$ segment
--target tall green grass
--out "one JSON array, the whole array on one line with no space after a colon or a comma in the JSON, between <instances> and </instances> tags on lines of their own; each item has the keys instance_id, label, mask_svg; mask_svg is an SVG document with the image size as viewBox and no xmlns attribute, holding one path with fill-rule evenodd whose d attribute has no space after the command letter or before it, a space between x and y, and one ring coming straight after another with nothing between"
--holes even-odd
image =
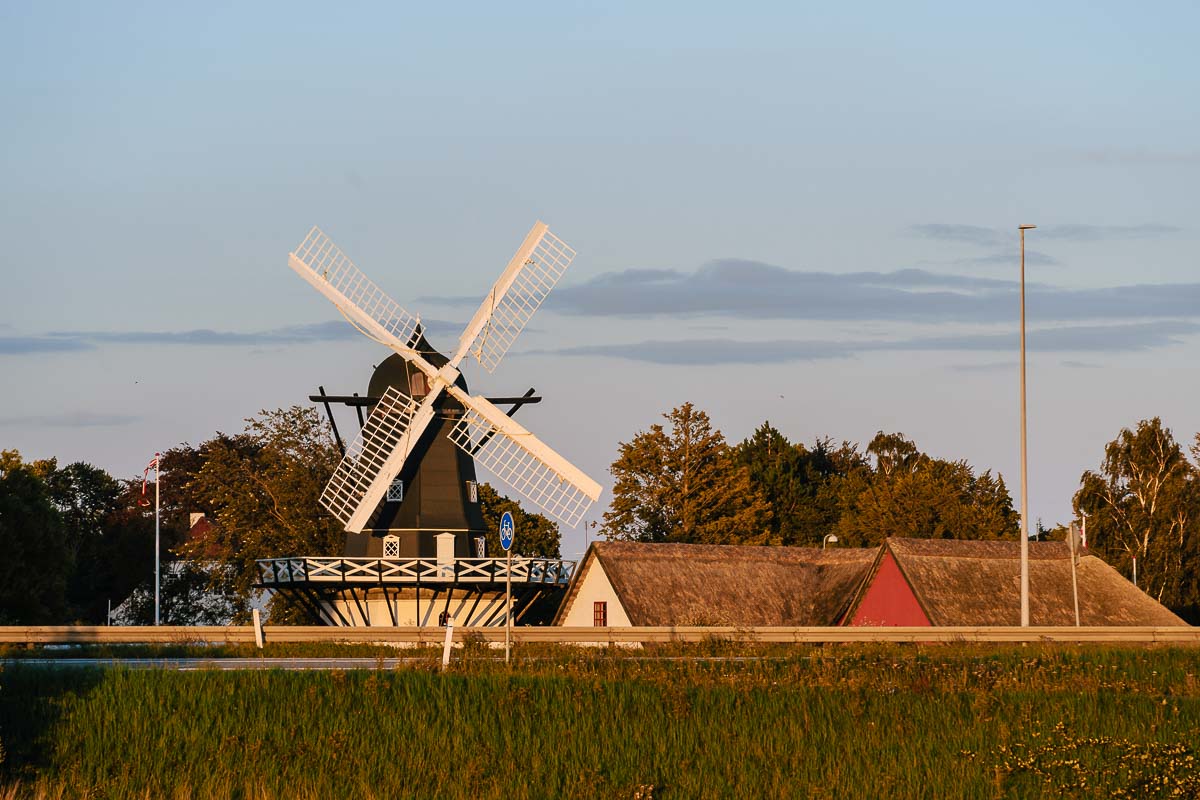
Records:
<instances>
[{"instance_id":1,"label":"tall green grass","mask_svg":"<svg viewBox=\"0 0 1200 800\"><path fill-rule=\"evenodd\" d=\"M646 660L644 652L548 650L508 671L481 648L468 648L449 674L426 668L323 673L102 671L8 666L0 676L0 738L6 747L5 778L15 793L94 798L209 797L547 798L941 797L1200 797L1196 744L1200 739L1200 651L1183 649L904 647L815 648L765 660L742 648L712 643L703 654L731 660ZM698 648L678 648L659 655L696 655Z\"/></svg>"}]
</instances>

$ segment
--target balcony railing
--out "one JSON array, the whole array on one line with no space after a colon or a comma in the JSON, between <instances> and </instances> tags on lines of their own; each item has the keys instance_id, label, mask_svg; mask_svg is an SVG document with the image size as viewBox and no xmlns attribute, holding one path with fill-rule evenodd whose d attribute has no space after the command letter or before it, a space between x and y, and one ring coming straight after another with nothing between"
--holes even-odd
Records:
<instances>
[{"instance_id":1,"label":"balcony railing","mask_svg":"<svg viewBox=\"0 0 1200 800\"><path fill-rule=\"evenodd\" d=\"M435 559L389 558L296 557L257 560L261 576L260 584L269 587L296 583L367 584L405 584L504 583L509 576L507 559L501 558L467 558L441 561ZM577 562L558 559L534 558L512 558L511 563L511 579L513 583L563 585L569 584Z\"/></svg>"}]
</instances>

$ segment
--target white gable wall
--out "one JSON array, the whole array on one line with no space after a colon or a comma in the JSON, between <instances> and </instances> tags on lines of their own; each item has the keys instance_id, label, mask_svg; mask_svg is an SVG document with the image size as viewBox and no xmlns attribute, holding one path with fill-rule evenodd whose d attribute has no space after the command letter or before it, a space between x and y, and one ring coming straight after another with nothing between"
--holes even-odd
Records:
<instances>
[{"instance_id":1,"label":"white gable wall","mask_svg":"<svg viewBox=\"0 0 1200 800\"><path fill-rule=\"evenodd\" d=\"M569 607L558 624L565 627L589 627L594 625L594 602L607 602L608 627L631 627L631 623L598 558L593 558Z\"/></svg>"}]
</instances>

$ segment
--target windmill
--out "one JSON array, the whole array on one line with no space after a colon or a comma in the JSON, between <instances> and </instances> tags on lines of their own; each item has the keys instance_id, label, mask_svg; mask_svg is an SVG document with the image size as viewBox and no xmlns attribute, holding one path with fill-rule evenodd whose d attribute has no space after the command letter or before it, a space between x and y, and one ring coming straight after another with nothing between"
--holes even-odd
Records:
<instances>
[{"instance_id":1,"label":"windmill","mask_svg":"<svg viewBox=\"0 0 1200 800\"><path fill-rule=\"evenodd\" d=\"M599 495L602 487L486 398L469 394L459 368L468 356L492 373L574 258L575 252L539 222L534 225L465 328L452 355L441 356L426 342L421 321L387 296L316 226L289 256L289 266L330 301L357 330L394 353L381 364L371 382L372 410L320 496L320 504L342 523L347 533L347 555L370 555L362 546L352 553L351 541L386 529L403 496L403 475L412 479L426 460L435 457L446 463L447 440L460 452L458 473L468 470L472 480L477 462L549 516L569 527L576 525ZM436 561L425 563L417 549L408 548L406 562L399 546L376 553L397 560L392 564L363 557L361 565L351 559L270 559L261 561L264 587L295 590L302 597L324 578L343 582L361 576L373 589L382 585L385 602L387 577L397 590L415 581L418 609L422 588L451 577L455 586L464 581L481 584L502 581L496 559L457 557L471 550L447 531L438 535ZM320 619L338 624L372 624L369 593L340 604L348 612L335 620L327 596L309 592L306 601ZM574 563L526 560L513 570L513 580L526 580L541 587L566 585ZM515 408L536 398L506 398ZM392 624L400 624L394 607L388 606ZM446 597L447 614L453 589Z\"/></svg>"}]
</instances>

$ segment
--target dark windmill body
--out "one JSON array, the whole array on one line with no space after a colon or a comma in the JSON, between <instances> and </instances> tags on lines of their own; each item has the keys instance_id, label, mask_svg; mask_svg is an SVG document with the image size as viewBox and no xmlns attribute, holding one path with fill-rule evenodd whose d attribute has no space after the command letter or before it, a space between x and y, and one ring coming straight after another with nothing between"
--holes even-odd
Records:
<instances>
[{"instance_id":1,"label":"dark windmill body","mask_svg":"<svg viewBox=\"0 0 1200 800\"><path fill-rule=\"evenodd\" d=\"M447 396L441 399L432 422L416 444L411 456L389 486L367 528L360 533L346 533L345 555L349 557L436 557L438 553L438 536L445 533L454 534L453 555L460 558L485 556L480 546L487 530L479 506L474 459L448 438L448 432L462 416L464 408L452 398ZM429 391L426 376L398 355L392 355L377 367L371 379L367 395L372 399L380 397L390 388L419 403ZM429 346L422 335L416 347L439 369L448 360ZM467 390L466 381L460 376L457 383L463 391Z\"/></svg>"},{"instance_id":2,"label":"dark windmill body","mask_svg":"<svg viewBox=\"0 0 1200 800\"><path fill-rule=\"evenodd\" d=\"M536 255L549 233L539 222L475 317L452 359L438 352L427 342L420 324L384 297L316 229L292 257L292 267L333 301L354 325L396 351L374 369L366 396L313 395L310 400L323 404L344 457L322 497L322 504L346 524L343 556L265 559L260 562L263 587L292 594L321 623L351 626L382 625L503 625L511 614L514 621L545 621L570 579L575 563L558 559L516 558L510 564L485 552L487 522L481 513L475 464L477 457L521 494L564 522L572 525L599 493L599 487L510 418L523 404L539 402L531 390L519 398L472 397L457 365L468 352L486 366L500 360L494 342L502 341L504 351L554 282L545 280ZM345 448L332 406L354 407L361 430L357 441ZM520 284L523 273L533 273L539 295L530 304L530 289ZM512 579L514 607L505 606L504 585ZM512 306L530 309L513 323ZM498 314L508 327L492 326L492 316Z\"/></svg>"}]
</instances>

